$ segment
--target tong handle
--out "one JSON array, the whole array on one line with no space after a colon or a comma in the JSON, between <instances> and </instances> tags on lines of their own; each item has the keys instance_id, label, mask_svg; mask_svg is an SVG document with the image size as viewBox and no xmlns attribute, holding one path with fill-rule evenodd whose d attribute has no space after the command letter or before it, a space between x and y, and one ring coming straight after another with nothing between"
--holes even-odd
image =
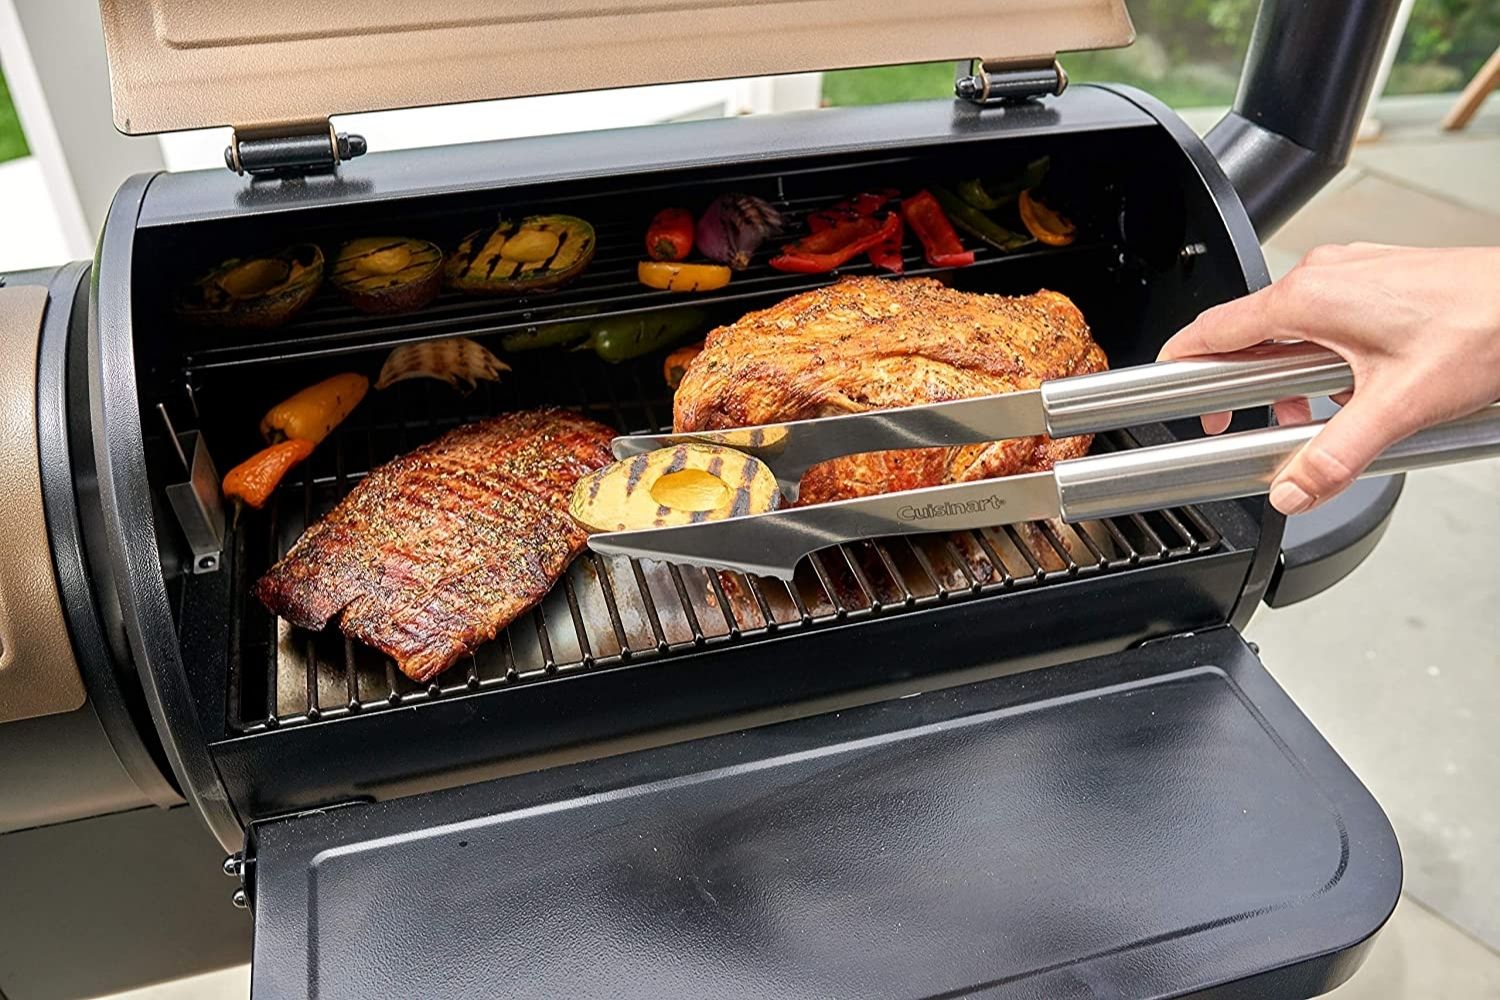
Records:
<instances>
[{"instance_id":1,"label":"tong handle","mask_svg":"<svg viewBox=\"0 0 1500 1000\"><path fill-rule=\"evenodd\" d=\"M1062 461L1054 469L1063 517L1069 522L1135 513L1172 506L1238 498L1266 492L1276 473L1295 452L1318 433L1324 421L1300 425L1258 430ZM1500 455L1500 402L1468 416L1423 430L1386 449L1360 477L1391 474Z\"/></svg>"},{"instance_id":2,"label":"tong handle","mask_svg":"<svg viewBox=\"0 0 1500 1000\"><path fill-rule=\"evenodd\" d=\"M1274 343L1219 356L1178 360L1065 378L1042 383L1041 392L1048 432L1053 437L1070 436L1274 403L1282 399L1330 394L1353 389L1353 374L1348 364L1336 353L1310 342Z\"/></svg>"}]
</instances>

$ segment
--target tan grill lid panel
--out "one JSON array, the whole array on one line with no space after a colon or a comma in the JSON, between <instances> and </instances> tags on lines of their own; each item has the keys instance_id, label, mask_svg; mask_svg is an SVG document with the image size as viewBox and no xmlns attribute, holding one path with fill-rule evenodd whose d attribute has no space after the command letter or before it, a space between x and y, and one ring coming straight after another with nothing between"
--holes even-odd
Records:
<instances>
[{"instance_id":1,"label":"tan grill lid panel","mask_svg":"<svg viewBox=\"0 0 1500 1000\"><path fill-rule=\"evenodd\" d=\"M0 484L4 484L5 498L0 504L0 537L5 540L0 562L0 724L74 710L85 702L85 691L63 614L49 545L41 487L37 430L37 362L40 332L48 298L46 288L31 286L0 288Z\"/></svg>"},{"instance_id":2,"label":"tan grill lid panel","mask_svg":"<svg viewBox=\"0 0 1500 1000\"><path fill-rule=\"evenodd\" d=\"M1123 0L537 0L465 0L440 4L421 0L254 0L101 0L117 127L129 135L227 125L248 131L358 112L608 88L934 60L979 58L996 62L1050 57L1058 52L1123 46L1134 38Z\"/></svg>"}]
</instances>

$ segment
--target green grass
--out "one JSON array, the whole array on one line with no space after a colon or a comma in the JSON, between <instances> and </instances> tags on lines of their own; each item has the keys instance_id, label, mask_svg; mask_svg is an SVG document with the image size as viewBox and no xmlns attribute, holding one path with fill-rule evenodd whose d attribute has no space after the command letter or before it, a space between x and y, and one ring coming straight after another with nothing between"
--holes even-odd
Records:
<instances>
[{"instance_id":1,"label":"green grass","mask_svg":"<svg viewBox=\"0 0 1500 1000\"><path fill-rule=\"evenodd\" d=\"M1169 73L1145 64L1129 50L1118 52L1081 53L1064 56L1062 61L1072 82L1107 81L1133 85L1147 90L1172 106L1185 107L1228 104L1233 99L1238 68L1207 65L1176 66ZM862 105L953 96L953 62L944 62L837 71L824 74L823 96L831 105Z\"/></svg>"},{"instance_id":2,"label":"green grass","mask_svg":"<svg viewBox=\"0 0 1500 1000\"><path fill-rule=\"evenodd\" d=\"M29 150L3 76L0 74L0 162L28 155Z\"/></svg>"}]
</instances>

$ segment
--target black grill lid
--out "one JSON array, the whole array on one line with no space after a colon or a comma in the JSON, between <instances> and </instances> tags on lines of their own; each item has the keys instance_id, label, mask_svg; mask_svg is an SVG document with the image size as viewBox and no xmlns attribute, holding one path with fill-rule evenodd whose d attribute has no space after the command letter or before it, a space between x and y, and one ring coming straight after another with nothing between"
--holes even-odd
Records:
<instances>
[{"instance_id":1,"label":"black grill lid","mask_svg":"<svg viewBox=\"0 0 1500 1000\"><path fill-rule=\"evenodd\" d=\"M1118 47L1134 37L1123 0L884 0L878 3L820 0L466 0L458 4L389 0L312 4L291 0L207 4L197 0L100 0L117 127L128 135L226 125L245 131L283 130L347 113L541 94L941 59L978 58L993 61L1049 60L1059 51Z\"/></svg>"},{"instance_id":2,"label":"black grill lid","mask_svg":"<svg viewBox=\"0 0 1500 1000\"><path fill-rule=\"evenodd\" d=\"M687 744L403 800L305 815L254 827L255 996L367 997L381 983L421 997L865 997L1311 996L1336 986L1358 966L1361 948L1384 923L1400 892L1400 861L1394 836L1379 807L1274 682L1236 633L1221 628L1108 657Z\"/></svg>"}]
</instances>

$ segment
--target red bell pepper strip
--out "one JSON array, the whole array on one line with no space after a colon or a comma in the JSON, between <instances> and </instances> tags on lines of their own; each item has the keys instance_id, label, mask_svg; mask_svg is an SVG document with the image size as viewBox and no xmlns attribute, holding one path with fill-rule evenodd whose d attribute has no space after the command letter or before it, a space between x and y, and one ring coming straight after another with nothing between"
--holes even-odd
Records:
<instances>
[{"instance_id":1,"label":"red bell pepper strip","mask_svg":"<svg viewBox=\"0 0 1500 1000\"><path fill-rule=\"evenodd\" d=\"M902 251L904 236L904 227L899 214L893 212L890 216L896 220L894 231L878 244L868 250L868 256L872 264L878 268L896 274L901 274L904 270L904 259Z\"/></svg>"},{"instance_id":2,"label":"red bell pepper strip","mask_svg":"<svg viewBox=\"0 0 1500 1000\"><path fill-rule=\"evenodd\" d=\"M888 202L898 197L900 193L896 190L887 188L877 192L863 192L836 207L848 207L858 214L869 216L873 215Z\"/></svg>"},{"instance_id":3,"label":"red bell pepper strip","mask_svg":"<svg viewBox=\"0 0 1500 1000\"><path fill-rule=\"evenodd\" d=\"M824 273L834 270L860 254L887 241L901 226L899 216L888 212L883 219L868 217L841 220L794 243L784 247L782 253L770 261L771 267L784 271L802 273Z\"/></svg>"},{"instance_id":4,"label":"red bell pepper strip","mask_svg":"<svg viewBox=\"0 0 1500 1000\"><path fill-rule=\"evenodd\" d=\"M902 213L922 244L927 262L934 267L962 267L974 263L975 253L965 249L938 201L930 192L923 190L900 203Z\"/></svg>"},{"instance_id":5,"label":"red bell pepper strip","mask_svg":"<svg viewBox=\"0 0 1500 1000\"><path fill-rule=\"evenodd\" d=\"M810 233L818 233L831 228L841 223L858 220L859 216L847 207L847 203L841 203L827 208L810 213L805 218Z\"/></svg>"},{"instance_id":6,"label":"red bell pepper strip","mask_svg":"<svg viewBox=\"0 0 1500 1000\"><path fill-rule=\"evenodd\" d=\"M896 189L884 189L878 192L864 192L836 203L826 208L809 213L807 220L810 229L815 232L828 227L841 220L872 216L887 203L900 195Z\"/></svg>"}]
</instances>

